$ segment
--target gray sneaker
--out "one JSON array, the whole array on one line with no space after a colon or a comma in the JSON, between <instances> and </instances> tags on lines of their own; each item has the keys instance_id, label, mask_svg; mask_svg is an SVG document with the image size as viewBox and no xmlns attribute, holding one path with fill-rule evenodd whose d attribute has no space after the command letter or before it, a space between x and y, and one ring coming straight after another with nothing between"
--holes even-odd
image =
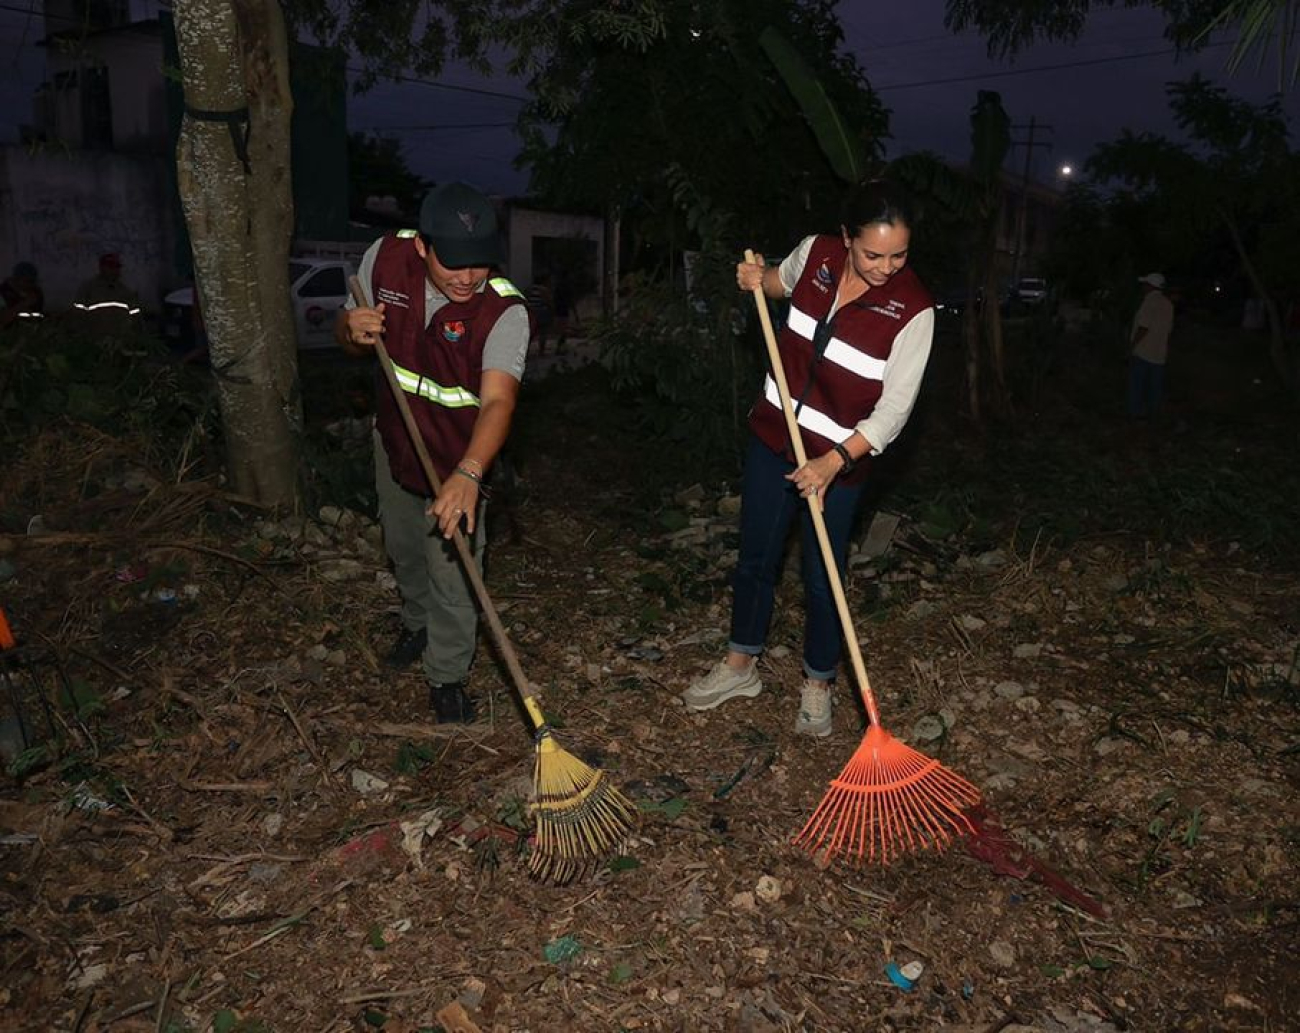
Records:
<instances>
[{"instance_id":1,"label":"gray sneaker","mask_svg":"<svg viewBox=\"0 0 1300 1033\"><path fill-rule=\"evenodd\" d=\"M827 684L805 680L801 693L801 702L795 725L795 733L821 737L829 736L832 731L832 712L831 693Z\"/></svg>"},{"instance_id":2,"label":"gray sneaker","mask_svg":"<svg viewBox=\"0 0 1300 1033\"><path fill-rule=\"evenodd\" d=\"M734 669L724 661L718 663L712 670L691 684L681 697L689 709L700 711L712 709L731 698L739 696L750 698L757 696L762 691L762 683L756 672L756 663L751 663L748 668L742 671Z\"/></svg>"}]
</instances>

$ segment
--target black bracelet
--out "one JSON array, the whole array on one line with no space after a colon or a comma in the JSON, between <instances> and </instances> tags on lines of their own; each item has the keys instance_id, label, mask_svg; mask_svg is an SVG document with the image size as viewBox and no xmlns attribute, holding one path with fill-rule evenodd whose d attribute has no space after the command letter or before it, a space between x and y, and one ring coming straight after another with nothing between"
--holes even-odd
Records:
<instances>
[{"instance_id":1,"label":"black bracelet","mask_svg":"<svg viewBox=\"0 0 1300 1033\"><path fill-rule=\"evenodd\" d=\"M839 473L848 473L854 468L856 462L846 449L843 444L838 442L833 444L833 447L843 461L843 465Z\"/></svg>"}]
</instances>

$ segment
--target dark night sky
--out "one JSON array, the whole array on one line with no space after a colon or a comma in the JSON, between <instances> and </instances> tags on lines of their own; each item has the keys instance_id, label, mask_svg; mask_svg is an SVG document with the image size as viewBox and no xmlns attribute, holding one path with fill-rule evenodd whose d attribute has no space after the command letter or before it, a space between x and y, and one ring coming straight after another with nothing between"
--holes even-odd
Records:
<instances>
[{"instance_id":1,"label":"dark night sky","mask_svg":"<svg viewBox=\"0 0 1300 1033\"><path fill-rule=\"evenodd\" d=\"M1084 36L1073 45L1037 44L1012 61L989 61L982 38L971 34L953 36L942 27L943 0L914 0L886 5L845 0L840 4L847 45L892 113L890 155L924 147L961 161L969 152L968 115L978 89L997 89L1017 127L1034 120L1052 128L1039 134L1053 149L1034 151L1034 176L1049 183L1062 162L1080 163L1096 144L1114 138L1122 128L1175 133L1168 114L1163 84L1200 71L1251 101L1264 100L1274 87L1273 69L1242 71L1230 79L1222 70L1229 48L1221 43L1199 55L1176 61L1162 35L1162 19L1149 9L1102 10L1092 16ZM527 177L510 166L517 142L511 127L525 87L502 77L486 81L466 70L449 68L436 85L386 84L350 101L350 129L389 131L402 139L413 169L432 180L465 179L495 193L523 193ZM8 100L0 119L0 142L16 140L16 122L28 117L30 93L42 76L43 52L31 45L40 34L40 21L6 9L36 5L39 0L6 0L0 7L0 88ZM1300 87L1285 98L1294 131L1300 111ZM1019 171L1025 152L1019 149L1011 159Z\"/></svg>"}]
</instances>

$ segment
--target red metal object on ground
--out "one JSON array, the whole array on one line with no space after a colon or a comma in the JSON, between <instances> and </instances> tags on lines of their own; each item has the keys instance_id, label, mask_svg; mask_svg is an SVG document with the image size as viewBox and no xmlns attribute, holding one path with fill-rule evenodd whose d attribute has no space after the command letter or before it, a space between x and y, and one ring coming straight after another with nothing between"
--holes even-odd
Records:
<instances>
[{"instance_id":1,"label":"red metal object on ground","mask_svg":"<svg viewBox=\"0 0 1300 1033\"><path fill-rule=\"evenodd\" d=\"M997 873L1020 879L1031 877L1040 882L1061 900L1100 919L1108 916L1105 906L1080 890L1053 869L1036 859L1028 849L1013 839L983 805L970 809L965 816L972 830L965 841L968 853L989 865Z\"/></svg>"}]
</instances>

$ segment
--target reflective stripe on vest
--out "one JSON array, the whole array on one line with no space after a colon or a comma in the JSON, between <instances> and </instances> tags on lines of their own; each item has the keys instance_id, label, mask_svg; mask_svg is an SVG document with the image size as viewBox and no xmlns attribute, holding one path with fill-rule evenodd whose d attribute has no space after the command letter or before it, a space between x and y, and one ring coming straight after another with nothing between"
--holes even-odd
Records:
<instances>
[{"instance_id":1,"label":"reflective stripe on vest","mask_svg":"<svg viewBox=\"0 0 1300 1033\"><path fill-rule=\"evenodd\" d=\"M88 312L93 311L109 309L118 309L126 311L130 315L138 314L141 310L140 308L131 306L127 303L118 301L106 301L90 304L79 302L74 303L74 307L79 310Z\"/></svg>"},{"instance_id":2,"label":"reflective stripe on vest","mask_svg":"<svg viewBox=\"0 0 1300 1033\"><path fill-rule=\"evenodd\" d=\"M406 392L447 408L457 408L476 407L480 405L480 399L467 389L459 386L445 387L414 372L394 364L394 369L399 386Z\"/></svg>"},{"instance_id":3,"label":"reflective stripe on vest","mask_svg":"<svg viewBox=\"0 0 1300 1033\"><path fill-rule=\"evenodd\" d=\"M511 281L503 277L496 277L489 280L490 284L499 296L506 297L516 297L523 298L524 294L517 289Z\"/></svg>"},{"instance_id":4,"label":"reflective stripe on vest","mask_svg":"<svg viewBox=\"0 0 1300 1033\"><path fill-rule=\"evenodd\" d=\"M825 413L806 404L799 409L797 423L802 427L830 441L842 443L854 432L855 428L841 426ZM782 409L780 394L774 380L770 374L765 378L764 393L765 400L778 409Z\"/></svg>"},{"instance_id":5,"label":"reflective stripe on vest","mask_svg":"<svg viewBox=\"0 0 1300 1033\"><path fill-rule=\"evenodd\" d=\"M839 338L832 337L824 354L825 359L865 379L877 381L883 381L886 364L885 360L874 357L854 348ZM809 341L813 340L817 322L812 316L791 305L786 323L790 330Z\"/></svg>"}]
</instances>

